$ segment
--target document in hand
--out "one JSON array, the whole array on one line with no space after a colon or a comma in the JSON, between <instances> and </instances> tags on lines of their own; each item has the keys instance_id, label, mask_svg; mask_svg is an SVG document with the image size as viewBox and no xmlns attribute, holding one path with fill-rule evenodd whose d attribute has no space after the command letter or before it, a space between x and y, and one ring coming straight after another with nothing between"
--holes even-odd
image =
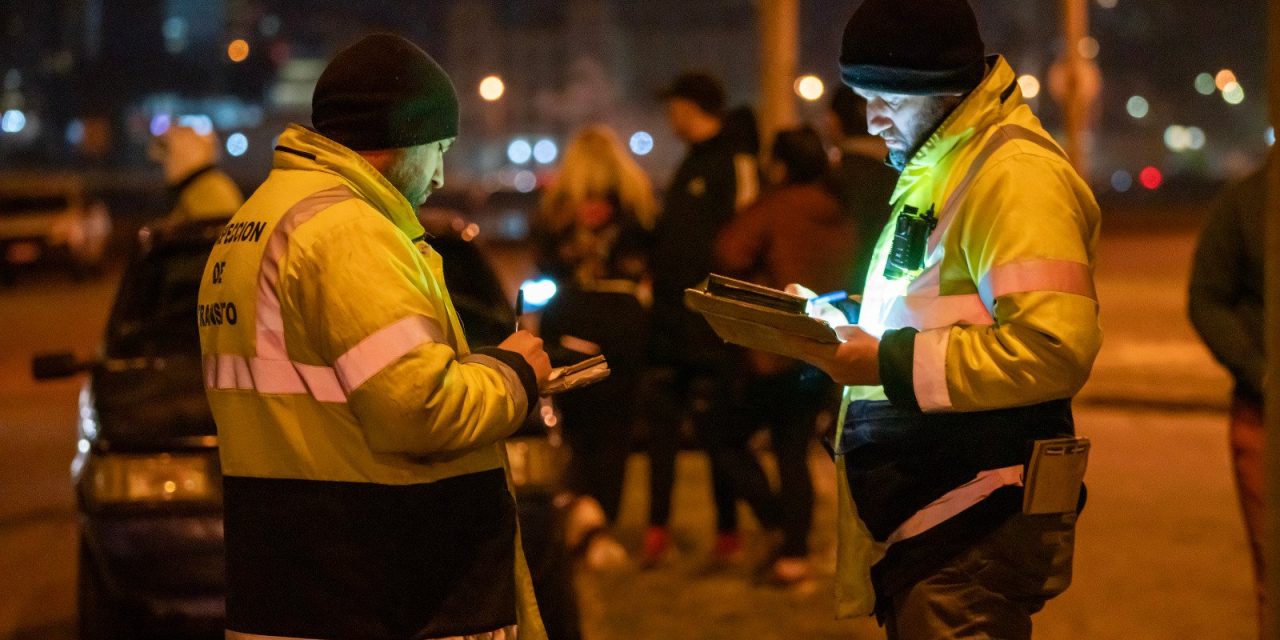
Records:
<instances>
[{"instance_id":1,"label":"document in hand","mask_svg":"<svg viewBox=\"0 0 1280 640\"><path fill-rule=\"evenodd\" d=\"M702 287L685 289L685 303L688 308L703 315L721 338L730 343L786 356L798 358L804 353L803 347L814 342L830 344L838 344L839 340L834 330L826 322L807 316L805 298L777 290L713 274Z\"/></svg>"},{"instance_id":2,"label":"document in hand","mask_svg":"<svg viewBox=\"0 0 1280 640\"><path fill-rule=\"evenodd\" d=\"M547 381L539 390L540 395L545 396L562 393L566 391L586 387L601 381L608 377L611 371L604 355L598 355L574 364L553 369Z\"/></svg>"}]
</instances>

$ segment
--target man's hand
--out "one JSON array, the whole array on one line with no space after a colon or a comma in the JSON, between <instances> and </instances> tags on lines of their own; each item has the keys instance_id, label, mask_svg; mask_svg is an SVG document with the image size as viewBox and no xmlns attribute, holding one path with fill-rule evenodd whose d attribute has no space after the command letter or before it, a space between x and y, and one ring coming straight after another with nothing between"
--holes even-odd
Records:
<instances>
[{"instance_id":1,"label":"man's hand","mask_svg":"<svg viewBox=\"0 0 1280 640\"><path fill-rule=\"evenodd\" d=\"M551 369L549 358L543 347L543 340L526 330L520 330L510 336L501 343L498 348L520 354L532 368L536 376L539 388L547 382Z\"/></svg>"},{"instance_id":2,"label":"man's hand","mask_svg":"<svg viewBox=\"0 0 1280 640\"><path fill-rule=\"evenodd\" d=\"M834 328L837 334L843 342L837 345L810 342L805 349L804 360L826 372L836 383L847 386L880 384L879 365L878 360L879 340L854 325L842 325Z\"/></svg>"}]
</instances>

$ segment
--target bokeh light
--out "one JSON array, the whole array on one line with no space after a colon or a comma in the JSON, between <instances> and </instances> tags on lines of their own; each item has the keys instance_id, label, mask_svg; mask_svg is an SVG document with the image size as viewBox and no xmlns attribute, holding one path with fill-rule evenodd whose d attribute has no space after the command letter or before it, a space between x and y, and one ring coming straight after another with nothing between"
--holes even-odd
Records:
<instances>
[{"instance_id":1,"label":"bokeh light","mask_svg":"<svg viewBox=\"0 0 1280 640\"><path fill-rule=\"evenodd\" d=\"M1186 129L1188 149L1197 151L1203 149L1207 142L1207 137L1205 133L1201 128L1192 126Z\"/></svg>"},{"instance_id":2,"label":"bokeh light","mask_svg":"<svg viewBox=\"0 0 1280 640\"><path fill-rule=\"evenodd\" d=\"M523 139L515 139L509 145L507 149L507 156L510 161L515 164L525 164L532 158L532 148L529 142Z\"/></svg>"},{"instance_id":3,"label":"bokeh light","mask_svg":"<svg viewBox=\"0 0 1280 640\"><path fill-rule=\"evenodd\" d=\"M1208 73L1200 73L1195 80L1195 87L1197 92L1206 96L1211 95L1216 91L1216 87L1214 76Z\"/></svg>"},{"instance_id":4,"label":"bokeh light","mask_svg":"<svg viewBox=\"0 0 1280 640\"><path fill-rule=\"evenodd\" d=\"M519 193L529 193L535 190L537 186L537 180L536 176L533 172L526 170L521 170L514 176L513 185Z\"/></svg>"},{"instance_id":5,"label":"bokeh light","mask_svg":"<svg viewBox=\"0 0 1280 640\"><path fill-rule=\"evenodd\" d=\"M25 128L27 121L26 115L23 111L16 109L11 109L4 112L3 116L0 116L0 130L6 133L19 133Z\"/></svg>"},{"instance_id":6,"label":"bokeh light","mask_svg":"<svg viewBox=\"0 0 1280 640\"><path fill-rule=\"evenodd\" d=\"M233 62L237 63L242 62L249 57L250 47L247 41L243 39L235 39L228 45L227 54L229 59Z\"/></svg>"},{"instance_id":7,"label":"bokeh light","mask_svg":"<svg viewBox=\"0 0 1280 640\"><path fill-rule=\"evenodd\" d=\"M1097 0L1097 4L1102 8L1107 9L1114 9L1117 5L1118 0Z\"/></svg>"},{"instance_id":8,"label":"bokeh light","mask_svg":"<svg viewBox=\"0 0 1280 640\"><path fill-rule=\"evenodd\" d=\"M1223 89L1222 95L1224 100L1231 105L1240 105L1245 99L1245 93L1241 85L1234 81L1227 84Z\"/></svg>"},{"instance_id":9,"label":"bokeh light","mask_svg":"<svg viewBox=\"0 0 1280 640\"><path fill-rule=\"evenodd\" d=\"M1094 59L1098 56L1100 49L1100 44L1094 37L1085 37L1080 40L1077 45L1077 49L1080 55L1085 58L1090 60Z\"/></svg>"},{"instance_id":10,"label":"bokeh light","mask_svg":"<svg viewBox=\"0 0 1280 640\"><path fill-rule=\"evenodd\" d=\"M1144 97L1135 95L1129 98L1126 105L1126 109L1129 115L1136 119L1141 119L1147 116L1149 112L1149 103Z\"/></svg>"},{"instance_id":11,"label":"bokeh light","mask_svg":"<svg viewBox=\"0 0 1280 640\"><path fill-rule=\"evenodd\" d=\"M1032 99L1037 97L1041 90L1041 84L1038 78L1030 74L1026 74L1018 77L1018 83L1021 89L1023 96L1028 99Z\"/></svg>"},{"instance_id":12,"label":"bokeh light","mask_svg":"<svg viewBox=\"0 0 1280 640\"><path fill-rule=\"evenodd\" d=\"M248 139L243 133L237 132L228 136L225 146L227 151L231 156L236 157L242 156L247 151L248 145Z\"/></svg>"},{"instance_id":13,"label":"bokeh light","mask_svg":"<svg viewBox=\"0 0 1280 640\"><path fill-rule=\"evenodd\" d=\"M154 136L160 136L167 132L171 125L171 120L169 114L157 114L150 120L149 129L150 133Z\"/></svg>"},{"instance_id":14,"label":"bokeh light","mask_svg":"<svg viewBox=\"0 0 1280 640\"><path fill-rule=\"evenodd\" d=\"M1154 190L1160 187L1163 182L1163 175L1155 166L1148 166L1141 171L1139 178L1142 185L1149 190Z\"/></svg>"},{"instance_id":15,"label":"bokeh light","mask_svg":"<svg viewBox=\"0 0 1280 640\"><path fill-rule=\"evenodd\" d=\"M822 80L814 75L811 74L802 76L795 81L794 85L794 89L797 95L803 99L812 102L821 99L825 91L825 86Z\"/></svg>"},{"instance_id":16,"label":"bokeh light","mask_svg":"<svg viewBox=\"0 0 1280 640\"><path fill-rule=\"evenodd\" d=\"M486 101L492 102L500 99L505 94L505 84L499 76L491 75L486 77L480 82L478 91L480 96Z\"/></svg>"},{"instance_id":17,"label":"bokeh light","mask_svg":"<svg viewBox=\"0 0 1280 640\"><path fill-rule=\"evenodd\" d=\"M1122 170L1118 170L1111 175L1111 185L1115 191L1123 193L1129 191L1133 184L1133 177L1128 171Z\"/></svg>"},{"instance_id":18,"label":"bokeh light","mask_svg":"<svg viewBox=\"0 0 1280 640\"><path fill-rule=\"evenodd\" d=\"M533 147L532 153L535 161L541 164L549 164L555 161L558 156L558 148L554 141L547 139L541 139Z\"/></svg>"},{"instance_id":19,"label":"bokeh light","mask_svg":"<svg viewBox=\"0 0 1280 640\"><path fill-rule=\"evenodd\" d=\"M1164 131L1164 143L1169 150L1176 152L1181 152L1189 149L1190 145L1190 136L1187 128L1179 125L1171 125Z\"/></svg>"},{"instance_id":20,"label":"bokeh light","mask_svg":"<svg viewBox=\"0 0 1280 640\"><path fill-rule=\"evenodd\" d=\"M1233 71L1229 69L1222 69L1215 75L1215 87L1223 92L1230 83L1237 82L1237 78Z\"/></svg>"},{"instance_id":21,"label":"bokeh light","mask_svg":"<svg viewBox=\"0 0 1280 640\"><path fill-rule=\"evenodd\" d=\"M629 144L631 151L637 155L643 156L648 154L653 150L654 142L652 135L645 131L637 131L630 137Z\"/></svg>"}]
</instances>

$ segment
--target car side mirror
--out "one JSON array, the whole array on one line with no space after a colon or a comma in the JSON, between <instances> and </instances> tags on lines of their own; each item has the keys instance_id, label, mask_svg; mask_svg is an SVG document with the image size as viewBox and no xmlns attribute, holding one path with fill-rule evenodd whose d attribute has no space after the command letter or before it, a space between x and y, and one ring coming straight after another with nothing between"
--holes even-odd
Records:
<instances>
[{"instance_id":1,"label":"car side mirror","mask_svg":"<svg viewBox=\"0 0 1280 640\"><path fill-rule=\"evenodd\" d=\"M71 352L59 352L61 353L43 354L35 356L32 361L32 374L35 380L47 380L67 378L87 369L88 364L80 362Z\"/></svg>"}]
</instances>

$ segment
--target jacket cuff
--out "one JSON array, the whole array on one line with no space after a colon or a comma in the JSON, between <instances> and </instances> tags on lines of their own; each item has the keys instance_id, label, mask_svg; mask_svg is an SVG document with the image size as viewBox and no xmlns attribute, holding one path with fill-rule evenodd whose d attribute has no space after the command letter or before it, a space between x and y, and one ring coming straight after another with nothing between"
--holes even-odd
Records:
<instances>
[{"instance_id":1,"label":"jacket cuff","mask_svg":"<svg viewBox=\"0 0 1280 640\"><path fill-rule=\"evenodd\" d=\"M538 403L539 393L536 375L533 369L521 355L515 352L492 347L478 349L472 353L479 355L487 356L499 361L515 372L524 393L528 412L525 417L535 409Z\"/></svg>"},{"instance_id":2,"label":"jacket cuff","mask_svg":"<svg viewBox=\"0 0 1280 640\"><path fill-rule=\"evenodd\" d=\"M920 411L915 392L913 381L913 369L916 329L908 327L901 329L886 331L881 339L878 354L879 373L886 396L895 407Z\"/></svg>"}]
</instances>

